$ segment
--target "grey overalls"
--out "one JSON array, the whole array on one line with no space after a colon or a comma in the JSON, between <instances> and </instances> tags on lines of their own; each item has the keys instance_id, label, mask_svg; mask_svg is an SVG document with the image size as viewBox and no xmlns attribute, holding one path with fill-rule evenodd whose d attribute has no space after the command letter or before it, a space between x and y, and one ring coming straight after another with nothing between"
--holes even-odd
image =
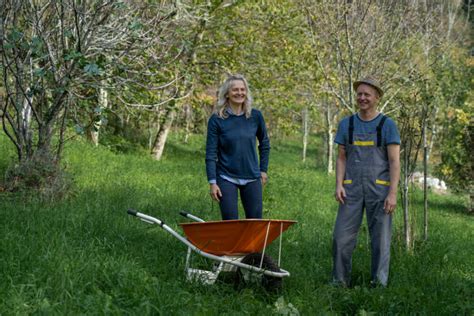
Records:
<instances>
[{"instance_id":1,"label":"grey overalls","mask_svg":"<svg viewBox=\"0 0 474 316\"><path fill-rule=\"evenodd\" d=\"M348 285L350 284L352 253L356 244L358 231L362 222L364 207L366 212L368 226L371 239L372 264L371 271L372 280L385 286L388 280L390 253L391 227L392 217L384 212L384 201L388 194L390 182L387 148L382 143L382 128L386 118L383 115L375 133L367 134L354 134L354 114L349 121L349 140L345 146L346 154L346 167L343 185L346 193L345 203L340 205L335 225L333 239L333 280Z\"/></svg>"}]
</instances>

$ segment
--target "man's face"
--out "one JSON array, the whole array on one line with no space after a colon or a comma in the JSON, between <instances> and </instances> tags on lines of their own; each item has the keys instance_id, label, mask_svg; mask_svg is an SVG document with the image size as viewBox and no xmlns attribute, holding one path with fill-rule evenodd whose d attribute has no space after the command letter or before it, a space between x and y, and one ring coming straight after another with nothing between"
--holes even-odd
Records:
<instances>
[{"instance_id":1,"label":"man's face","mask_svg":"<svg viewBox=\"0 0 474 316\"><path fill-rule=\"evenodd\" d=\"M378 103L379 99L379 94L377 90L371 86L366 84L360 84L357 89L357 103L359 107L359 109L365 111L375 109Z\"/></svg>"}]
</instances>

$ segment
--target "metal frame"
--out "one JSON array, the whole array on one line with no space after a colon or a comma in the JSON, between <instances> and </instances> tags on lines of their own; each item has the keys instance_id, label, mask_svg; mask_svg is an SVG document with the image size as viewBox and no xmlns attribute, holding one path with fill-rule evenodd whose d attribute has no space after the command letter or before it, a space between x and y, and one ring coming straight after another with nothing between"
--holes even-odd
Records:
<instances>
[{"instance_id":1,"label":"metal frame","mask_svg":"<svg viewBox=\"0 0 474 316\"><path fill-rule=\"evenodd\" d=\"M172 235L188 247L186 258L185 272L189 280L197 280L209 284L213 284L221 271L232 271L240 268L273 277L281 278L290 276L289 272L280 268L280 272L270 271L262 268L263 259L269 230L269 225L267 228L267 235L265 241L264 248L262 252L262 259L259 267L246 264L241 262L245 255L239 256L218 256L201 250L195 246L184 237L167 225L161 220L151 216L132 210L128 210L128 213L139 218L143 221L149 224L156 224ZM191 253L194 252L202 256L220 262L214 271L210 271L191 268L190 263ZM189 213L181 212L181 215L193 220L200 222L204 222L205 221ZM280 243L278 265L280 264L281 246L281 234L280 236Z\"/></svg>"}]
</instances>

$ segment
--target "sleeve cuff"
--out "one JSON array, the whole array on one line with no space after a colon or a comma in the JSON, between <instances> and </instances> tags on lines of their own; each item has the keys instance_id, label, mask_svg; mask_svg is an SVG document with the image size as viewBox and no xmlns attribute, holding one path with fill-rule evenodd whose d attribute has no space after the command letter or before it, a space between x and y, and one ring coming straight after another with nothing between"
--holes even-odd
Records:
<instances>
[{"instance_id":1,"label":"sleeve cuff","mask_svg":"<svg viewBox=\"0 0 474 316\"><path fill-rule=\"evenodd\" d=\"M216 184L216 179L211 179L207 181L210 183L208 184Z\"/></svg>"}]
</instances>

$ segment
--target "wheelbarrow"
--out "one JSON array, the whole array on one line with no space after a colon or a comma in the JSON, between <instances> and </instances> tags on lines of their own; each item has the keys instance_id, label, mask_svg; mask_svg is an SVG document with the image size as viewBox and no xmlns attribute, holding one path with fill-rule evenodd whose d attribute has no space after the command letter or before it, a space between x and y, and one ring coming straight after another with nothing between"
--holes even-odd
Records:
<instances>
[{"instance_id":1,"label":"wheelbarrow","mask_svg":"<svg viewBox=\"0 0 474 316\"><path fill-rule=\"evenodd\" d=\"M276 262L265 253L266 247L297 221L287 220L255 219L216 221L206 221L192 214L182 211L181 215L194 221L190 223L179 223L186 237L178 233L159 219L139 212L135 210L129 209L128 214L138 217L143 221L150 224L156 224L172 235L188 247L185 268L186 278L191 281L197 281L207 284L214 284L221 272L236 272L235 280L237 285L246 284L257 282L264 286L267 290L275 291L281 288L282 278L290 276L289 272L279 267L281 259L282 237L279 238L278 262ZM204 270L190 267L191 257L193 252L204 257L215 261L211 270Z\"/></svg>"}]
</instances>

